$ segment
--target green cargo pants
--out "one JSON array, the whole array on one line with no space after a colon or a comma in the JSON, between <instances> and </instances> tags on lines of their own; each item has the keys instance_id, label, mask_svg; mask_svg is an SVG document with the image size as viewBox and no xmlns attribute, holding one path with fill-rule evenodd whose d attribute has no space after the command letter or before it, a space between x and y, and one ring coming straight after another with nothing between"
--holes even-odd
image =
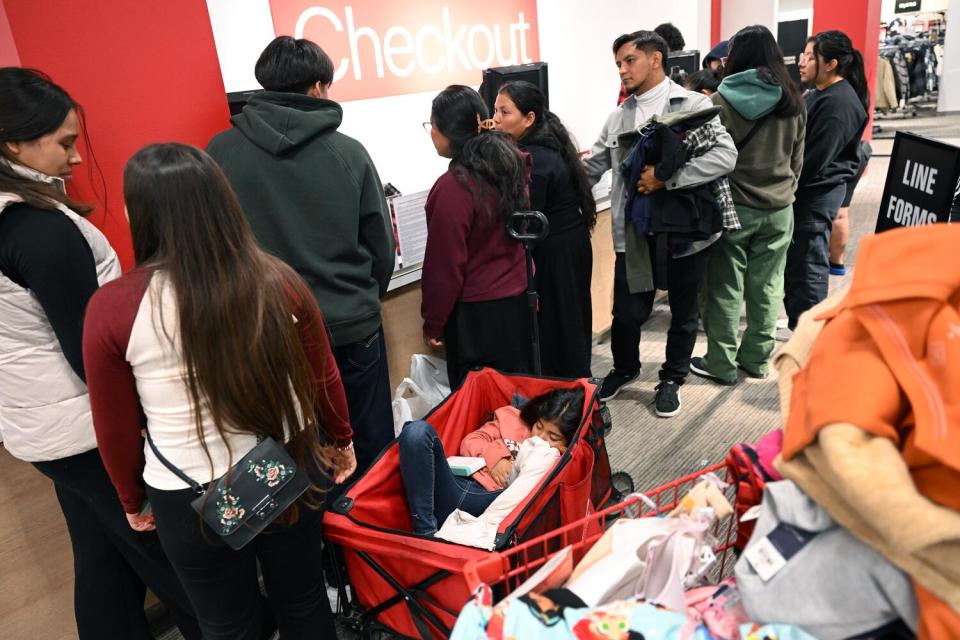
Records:
<instances>
[{"instance_id":1,"label":"green cargo pants","mask_svg":"<svg viewBox=\"0 0 960 640\"><path fill-rule=\"evenodd\" d=\"M793 233L794 219L792 205L779 209L758 209L737 205L736 209L743 229L725 232L714 246L707 271L706 298L702 315L709 345L702 364L710 373L724 380L733 381L737 380L737 366L756 376L766 376L776 339L776 324L783 298L784 272L787 252ZM741 305L746 302L746 328L738 347L737 339L740 322Z\"/></svg>"}]
</instances>

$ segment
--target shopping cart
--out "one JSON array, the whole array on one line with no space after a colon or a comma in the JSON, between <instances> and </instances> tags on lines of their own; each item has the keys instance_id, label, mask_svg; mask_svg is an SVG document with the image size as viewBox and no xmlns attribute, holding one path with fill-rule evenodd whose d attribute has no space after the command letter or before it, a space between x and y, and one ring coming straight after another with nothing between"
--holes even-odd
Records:
<instances>
[{"instance_id":1,"label":"shopping cart","mask_svg":"<svg viewBox=\"0 0 960 640\"><path fill-rule=\"evenodd\" d=\"M518 587L559 551L570 545L574 563L578 563L586 553L616 519L623 517L654 517L671 512L703 476L712 472L728 484L724 495L734 504L736 487L724 462L703 469L645 493L647 500L633 494L621 503L605 509L507 550L488 554L470 561L465 568L467 583L473 590L485 583L491 588L495 601L500 600ZM735 513L715 522L713 531L717 561L713 576L717 580L731 573L736 560L732 556L737 534L737 523Z\"/></svg>"}]
</instances>

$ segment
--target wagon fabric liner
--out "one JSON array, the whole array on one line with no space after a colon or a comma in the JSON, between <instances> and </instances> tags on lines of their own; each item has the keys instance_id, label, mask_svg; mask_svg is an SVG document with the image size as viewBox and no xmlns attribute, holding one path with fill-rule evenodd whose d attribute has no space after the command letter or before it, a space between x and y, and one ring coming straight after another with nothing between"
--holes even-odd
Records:
<instances>
[{"instance_id":1,"label":"wagon fabric liner","mask_svg":"<svg viewBox=\"0 0 960 640\"><path fill-rule=\"evenodd\" d=\"M365 615L403 636L418 638L447 637L459 613L475 585L469 584L464 570L469 562L489 552L412 533L399 467L398 443L394 440L324 516L324 532L329 539L342 547L355 600L365 609ZM598 381L558 379L506 374L487 368L470 372L460 387L424 418L437 430L447 455L458 455L461 440L488 420L495 409L510 404L515 394L528 399L553 389L582 387L586 391L581 423L566 452L525 500L500 524L495 545L500 551L585 517L611 498L610 467L604 441L605 428L609 426L608 411L600 405Z\"/></svg>"}]
</instances>

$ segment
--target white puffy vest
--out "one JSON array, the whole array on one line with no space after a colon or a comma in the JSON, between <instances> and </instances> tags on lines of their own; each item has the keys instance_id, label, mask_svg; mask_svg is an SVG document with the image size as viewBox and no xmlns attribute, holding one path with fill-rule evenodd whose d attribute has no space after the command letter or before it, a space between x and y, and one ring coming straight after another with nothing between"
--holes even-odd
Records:
<instances>
[{"instance_id":1,"label":"white puffy vest","mask_svg":"<svg viewBox=\"0 0 960 640\"><path fill-rule=\"evenodd\" d=\"M35 295L0 273L0 432L4 446L16 457L29 462L56 460L88 451L97 447L86 385L74 372L65 357L53 329ZM95 260L99 285L121 276L121 268L116 254L102 233L93 225L61 204L59 208L77 226L90 246ZM12 204L22 201L19 196L0 192L0 216ZM12 164L17 172L34 179L46 181L56 180Z\"/></svg>"}]
</instances>

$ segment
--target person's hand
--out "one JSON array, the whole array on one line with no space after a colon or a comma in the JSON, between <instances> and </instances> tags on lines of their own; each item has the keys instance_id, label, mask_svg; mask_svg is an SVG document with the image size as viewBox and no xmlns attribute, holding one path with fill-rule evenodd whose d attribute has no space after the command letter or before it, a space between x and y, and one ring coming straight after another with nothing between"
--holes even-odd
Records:
<instances>
[{"instance_id":1,"label":"person's hand","mask_svg":"<svg viewBox=\"0 0 960 640\"><path fill-rule=\"evenodd\" d=\"M499 486L503 487L507 486L508 477L513 467L513 461L507 458L503 458L494 465L490 472L494 480Z\"/></svg>"},{"instance_id":2,"label":"person's hand","mask_svg":"<svg viewBox=\"0 0 960 640\"><path fill-rule=\"evenodd\" d=\"M127 513L126 516L129 524L132 529L138 532L145 532L155 530L155 518L151 511L151 513L141 514L131 514Z\"/></svg>"},{"instance_id":3,"label":"person's hand","mask_svg":"<svg viewBox=\"0 0 960 640\"><path fill-rule=\"evenodd\" d=\"M663 188L666 184L657 178L654 173L655 167L652 165L646 165L642 171L637 184L637 191L642 194L649 195Z\"/></svg>"},{"instance_id":4,"label":"person's hand","mask_svg":"<svg viewBox=\"0 0 960 640\"><path fill-rule=\"evenodd\" d=\"M353 474L357 467L357 463L354 448L351 443L349 447L340 449L332 448L331 455L334 473L334 480L335 484L341 484L349 478Z\"/></svg>"},{"instance_id":5,"label":"person's hand","mask_svg":"<svg viewBox=\"0 0 960 640\"><path fill-rule=\"evenodd\" d=\"M443 347L443 343L440 339L431 337L424 332L423 337L425 343L432 348L438 349Z\"/></svg>"}]
</instances>

